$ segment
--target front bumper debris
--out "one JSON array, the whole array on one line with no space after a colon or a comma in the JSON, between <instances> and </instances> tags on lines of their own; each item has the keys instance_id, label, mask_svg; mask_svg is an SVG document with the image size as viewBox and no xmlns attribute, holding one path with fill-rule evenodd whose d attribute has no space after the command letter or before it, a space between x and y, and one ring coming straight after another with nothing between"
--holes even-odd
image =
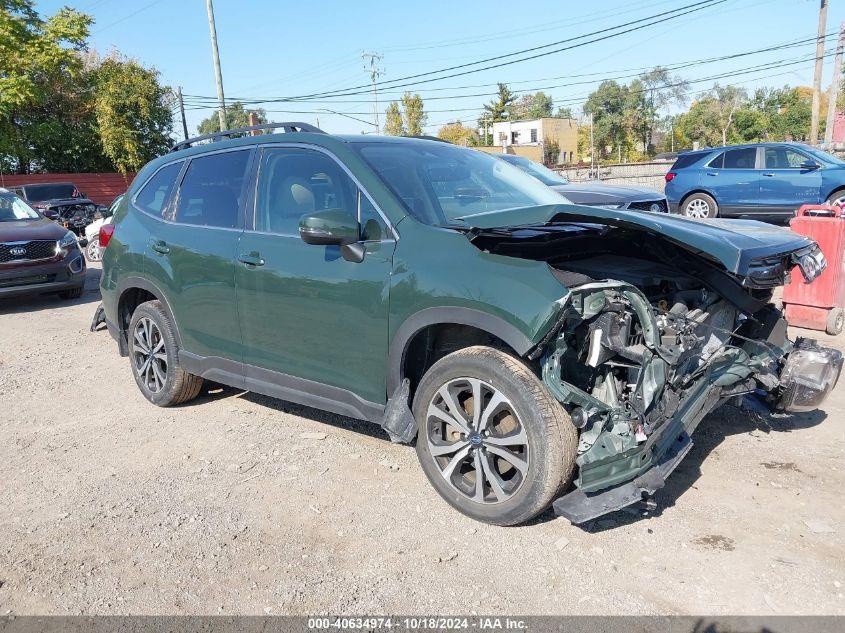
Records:
<instances>
[{"instance_id":1,"label":"front bumper debris","mask_svg":"<svg viewBox=\"0 0 845 633\"><path fill-rule=\"evenodd\" d=\"M794 348L788 355L781 374L780 383L782 389L781 396L777 404L777 409L789 412L800 412L814 410L821 404L837 383L843 366L843 354L837 350L820 346L812 339L798 338Z\"/></svg>"}]
</instances>

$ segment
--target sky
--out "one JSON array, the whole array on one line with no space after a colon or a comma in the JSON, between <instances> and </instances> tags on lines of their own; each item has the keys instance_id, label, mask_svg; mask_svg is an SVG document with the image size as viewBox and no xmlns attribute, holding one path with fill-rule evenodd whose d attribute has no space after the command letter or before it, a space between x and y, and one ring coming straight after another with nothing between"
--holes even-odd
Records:
<instances>
[{"instance_id":1,"label":"sky","mask_svg":"<svg viewBox=\"0 0 845 633\"><path fill-rule=\"evenodd\" d=\"M226 100L244 99L259 100L321 95L303 102L261 103L271 121L305 121L332 133L371 133L375 128L369 69L361 53L378 52L379 83L378 94L379 121L383 124L386 105L407 90L421 93L429 116L426 133L435 134L440 126L455 119L474 124L484 103L492 99L497 81L507 83L516 93L543 89L557 104L572 107L576 114L588 94L606 77L628 82L634 74L649 68L720 57L816 37L819 0L729 0L677 18L678 10L697 0L630 1L624 0L501 2L497 0L476 1L330 0L213 0ZM93 16L91 47L103 54L114 49L160 71L163 82L185 93L189 132L194 135L200 120L214 113L216 90L205 0L42 0L35 5L47 17L66 4ZM751 90L760 86L812 85L815 41L790 48L690 66L675 72L691 83L691 97L712 87L712 76L758 68L754 72L718 79ZM834 33L845 18L845 0L829 0L827 33ZM495 57L496 61L406 80L402 78ZM611 28L651 16L661 16L626 27L643 27L621 35ZM557 52L487 70L480 68L551 51ZM832 55L825 59L823 86L829 85L833 62ZM500 56L553 43L559 43L516 56ZM440 75L469 72L460 76L430 81ZM330 90L360 93L328 97ZM836 44L832 35L825 44L831 52ZM181 138L181 125L173 126Z\"/></svg>"}]
</instances>

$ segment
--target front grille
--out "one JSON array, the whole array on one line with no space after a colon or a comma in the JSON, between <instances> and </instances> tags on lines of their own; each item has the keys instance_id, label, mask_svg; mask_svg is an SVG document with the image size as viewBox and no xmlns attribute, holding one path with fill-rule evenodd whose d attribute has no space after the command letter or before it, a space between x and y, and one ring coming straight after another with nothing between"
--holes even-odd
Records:
<instances>
[{"instance_id":1,"label":"front grille","mask_svg":"<svg viewBox=\"0 0 845 633\"><path fill-rule=\"evenodd\" d=\"M659 209L655 210L655 212L667 213L668 211L667 201L664 198L659 200L655 200L639 201L630 203L628 207L630 209L645 211L652 211L652 205L658 205Z\"/></svg>"},{"instance_id":2,"label":"front grille","mask_svg":"<svg viewBox=\"0 0 845 633\"><path fill-rule=\"evenodd\" d=\"M39 275L23 276L0 279L0 288L4 288L37 284L48 283L53 282L56 277L55 273L50 275Z\"/></svg>"},{"instance_id":3,"label":"front grille","mask_svg":"<svg viewBox=\"0 0 845 633\"><path fill-rule=\"evenodd\" d=\"M57 242L54 240L33 240L26 242L22 242L0 243L0 264L21 261L34 261L48 259L56 257L57 253Z\"/></svg>"}]
</instances>

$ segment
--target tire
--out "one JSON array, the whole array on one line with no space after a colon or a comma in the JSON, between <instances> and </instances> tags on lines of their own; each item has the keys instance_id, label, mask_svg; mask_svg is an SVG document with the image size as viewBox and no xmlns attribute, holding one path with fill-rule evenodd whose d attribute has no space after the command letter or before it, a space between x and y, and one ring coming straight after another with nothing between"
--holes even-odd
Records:
<instances>
[{"instance_id":1,"label":"tire","mask_svg":"<svg viewBox=\"0 0 845 633\"><path fill-rule=\"evenodd\" d=\"M570 482L577 454L578 434L566 411L551 395L537 376L518 359L502 351L490 347L474 346L457 351L439 360L423 376L414 396L413 411L419 426L416 449L423 470L438 493L451 505L465 515L488 524L508 526L526 522L545 510ZM460 422L469 433L460 433L459 424L450 414L445 394L464 412ZM472 415L476 396L485 404L477 416ZM484 473L479 490L476 474L479 468Z\"/></svg>"},{"instance_id":2,"label":"tire","mask_svg":"<svg viewBox=\"0 0 845 633\"><path fill-rule=\"evenodd\" d=\"M72 300L77 299L81 297L84 291L84 287L80 286L80 287L67 290L58 293L60 298L64 300Z\"/></svg>"},{"instance_id":3,"label":"tire","mask_svg":"<svg viewBox=\"0 0 845 633\"><path fill-rule=\"evenodd\" d=\"M102 260L102 251L99 246L99 237L93 237L86 246L84 251L86 259L90 262L98 262Z\"/></svg>"},{"instance_id":4,"label":"tire","mask_svg":"<svg viewBox=\"0 0 845 633\"><path fill-rule=\"evenodd\" d=\"M138 306L132 315L128 332L128 339L130 366L137 385L144 396L155 405L162 407L169 407L187 402L195 398L201 390L203 382L201 377L188 373L181 368L178 361L178 347L174 327L159 301L149 301Z\"/></svg>"},{"instance_id":5,"label":"tire","mask_svg":"<svg viewBox=\"0 0 845 633\"><path fill-rule=\"evenodd\" d=\"M695 193L685 198L680 207L681 213L687 217L695 219L702 219L718 217L718 205L713 197L705 193Z\"/></svg>"},{"instance_id":6,"label":"tire","mask_svg":"<svg viewBox=\"0 0 845 633\"><path fill-rule=\"evenodd\" d=\"M843 330L843 326L845 326L845 310L842 308L833 308L828 313L826 328L826 333L830 335L839 335Z\"/></svg>"},{"instance_id":7,"label":"tire","mask_svg":"<svg viewBox=\"0 0 845 633\"><path fill-rule=\"evenodd\" d=\"M830 205L836 204L845 210L845 189L841 189L833 192L828 198L826 202Z\"/></svg>"}]
</instances>

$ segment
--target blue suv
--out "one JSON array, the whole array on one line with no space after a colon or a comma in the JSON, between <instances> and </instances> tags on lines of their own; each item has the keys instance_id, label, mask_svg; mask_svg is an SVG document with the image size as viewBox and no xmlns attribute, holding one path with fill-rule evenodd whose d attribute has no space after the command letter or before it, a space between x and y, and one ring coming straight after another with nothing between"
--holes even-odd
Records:
<instances>
[{"instance_id":1,"label":"blue suv","mask_svg":"<svg viewBox=\"0 0 845 633\"><path fill-rule=\"evenodd\" d=\"M793 217L795 210L803 204L829 202L845 203L845 162L830 154L806 145L793 143L764 143L715 148L682 153L667 174L665 191L671 211L698 219L718 217L753 217L758 219L783 220Z\"/></svg>"}]
</instances>

